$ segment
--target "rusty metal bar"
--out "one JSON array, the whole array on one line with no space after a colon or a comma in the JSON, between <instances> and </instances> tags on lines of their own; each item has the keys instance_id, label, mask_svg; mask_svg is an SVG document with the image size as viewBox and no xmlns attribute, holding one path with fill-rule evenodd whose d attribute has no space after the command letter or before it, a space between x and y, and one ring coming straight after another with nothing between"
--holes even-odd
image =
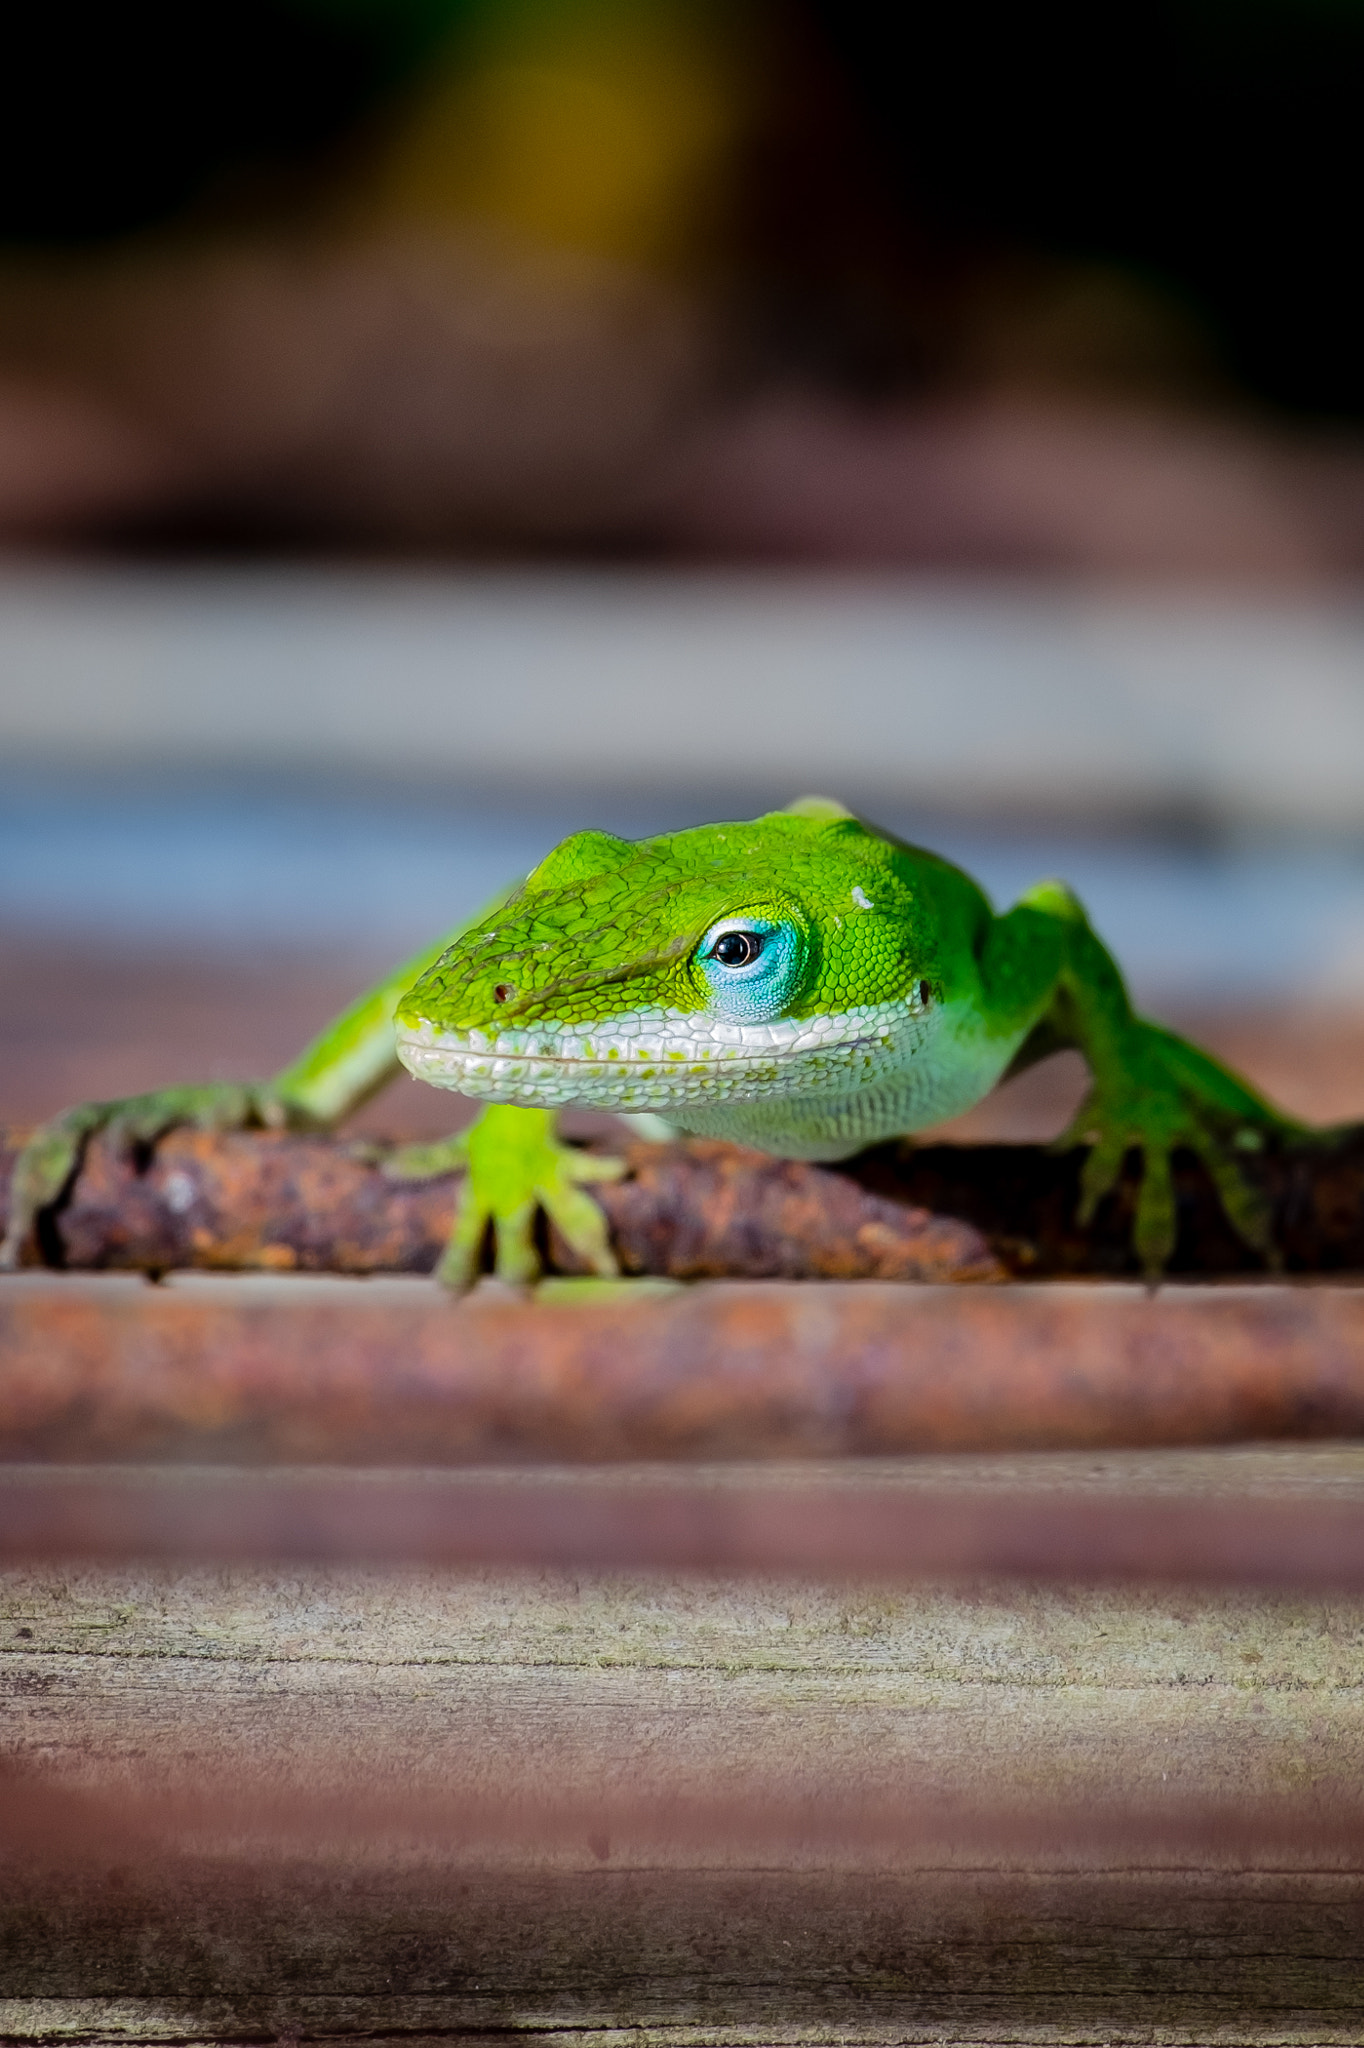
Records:
<instances>
[{"instance_id":1,"label":"rusty metal bar","mask_svg":"<svg viewBox=\"0 0 1364 2048\"><path fill-rule=\"evenodd\" d=\"M1280 1438L1364 1437L1364 1290L1322 1286L1169 1287L1152 1297L1136 1286L1063 1284L974 1288L855 1284L715 1283L656 1298L553 1307L481 1291L459 1305L423 1281L186 1276L155 1287L129 1277L22 1275L0 1281L0 1458L12 1460L264 1462L424 1466L496 1462L881 1456L930 1451L1208 1444Z\"/></svg>"},{"instance_id":2,"label":"rusty metal bar","mask_svg":"<svg viewBox=\"0 0 1364 2048\"><path fill-rule=\"evenodd\" d=\"M1136 1272L1130 1242L1136 1180L1129 1174L1089 1230L1076 1227L1081 1153L1056 1156L1038 1145L882 1147L841 1168L787 1162L710 1141L628 1147L630 1176L595 1188L626 1271L677 1277L973 1280L1072 1274L1122 1276ZM151 1158L125 1158L94 1142L69 1195L29 1249L31 1258L78 1269L254 1269L369 1273L430 1271L448 1234L455 1192L453 1176L417 1184L388 1181L374 1162L328 1139L259 1133L210 1134L176 1131L161 1141ZM1313 1273L1364 1269L1364 1125L1245 1160L1270 1199L1287 1270ZM1263 1263L1232 1232L1204 1170L1190 1154L1174 1160L1180 1231L1172 1272L1222 1274L1260 1271ZM546 1250L558 1270L574 1271L573 1255L551 1234ZM13 1150L0 1133L0 1197Z\"/></svg>"},{"instance_id":3,"label":"rusty metal bar","mask_svg":"<svg viewBox=\"0 0 1364 2048\"><path fill-rule=\"evenodd\" d=\"M1232 1584L1323 1589L1364 1588L1364 1505L1306 1500L1102 1496L938 1487L904 1491L810 1484L716 1486L683 1478L652 1487L617 1481L583 1486L569 1476L541 1472L531 1485L508 1484L494 1475L408 1473L248 1474L166 1470L103 1472L11 1468L0 1488L0 1559L160 1559L237 1562L283 1559L384 1563L412 1559L441 1565L651 1569L884 1579L1016 1578Z\"/></svg>"},{"instance_id":4,"label":"rusty metal bar","mask_svg":"<svg viewBox=\"0 0 1364 2048\"><path fill-rule=\"evenodd\" d=\"M149 1161L118 1156L104 1143L91 1144L76 1182L56 1215L48 1219L30 1253L73 1269L246 1269L349 1272L430 1272L449 1235L457 1182L452 1174L419 1183L388 1179L370 1158L331 1140L264 1133L213 1134L175 1131L162 1140ZM628 1146L632 1177L607 1196L597 1183L623 1265L628 1272L692 1278L718 1275L945 1280L1003 1278L1005 1269L973 1225L864 1188L839 1174L722 1145ZM572 1273L577 1262L554 1236L545 1248L553 1267ZM7 1164L0 1144L0 1189Z\"/></svg>"}]
</instances>

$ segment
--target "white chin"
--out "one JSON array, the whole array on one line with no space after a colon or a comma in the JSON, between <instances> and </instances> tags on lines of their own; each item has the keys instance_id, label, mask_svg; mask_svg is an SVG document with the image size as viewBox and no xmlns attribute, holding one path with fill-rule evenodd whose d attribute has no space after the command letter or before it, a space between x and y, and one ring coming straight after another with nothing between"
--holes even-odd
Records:
<instances>
[{"instance_id":1,"label":"white chin","mask_svg":"<svg viewBox=\"0 0 1364 2048\"><path fill-rule=\"evenodd\" d=\"M716 1105L762 1097L841 1093L873 1084L899 1049L912 1050L924 1037L929 1024L903 1001L837 1015L749 1024L681 1011L629 1014L589 1027L568 1028L552 1023L501 1033L491 1044L483 1031L445 1032L427 1022L406 1025L398 1034L397 1055L417 1079L479 1099L539 1108L583 1107L624 1112L666 1112L683 1121L687 1105Z\"/></svg>"},{"instance_id":2,"label":"white chin","mask_svg":"<svg viewBox=\"0 0 1364 2048\"><path fill-rule=\"evenodd\" d=\"M782 1090L784 1065L772 1052L705 1061L625 1059L594 1061L480 1051L424 1039L398 1037L397 1052L403 1064L417 1079L473 1098L530 1107L581 1107L621 1111L667 1111L689 1103L719 1102L763 1088Z\"/></svg>"}]
</instances>

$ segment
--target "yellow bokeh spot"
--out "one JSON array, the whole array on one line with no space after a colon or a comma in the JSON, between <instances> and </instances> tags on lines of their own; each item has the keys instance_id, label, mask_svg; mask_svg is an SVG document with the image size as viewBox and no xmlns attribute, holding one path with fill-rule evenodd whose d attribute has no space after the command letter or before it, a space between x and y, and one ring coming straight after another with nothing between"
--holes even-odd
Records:
<instances>
[{"instance_id":1,"label":"yellow bokeh spot","mask_svg":"<svg viewBox=\"0 0 1364 2048\"><path fill-rule=\"evenodd\" d=\"M479 223L543 246L578 250L630 262L659 263L687 255L706 230L740 121L743 70L716 13L692 0L529 0L488 9L476 36L454 41L395 133L374 192L381 211L426 225Z\"/></svg>"}]
</instances>

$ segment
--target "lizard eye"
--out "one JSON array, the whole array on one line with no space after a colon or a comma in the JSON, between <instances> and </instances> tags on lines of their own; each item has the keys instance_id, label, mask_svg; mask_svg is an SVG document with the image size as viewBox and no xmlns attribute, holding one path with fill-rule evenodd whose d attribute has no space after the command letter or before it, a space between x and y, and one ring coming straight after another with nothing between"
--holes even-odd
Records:
<instances>
[{"instance_id":1,"label":"lizard eye","mask_svg":"<svg viewBox=\"0 0 1364 2048\"><path fill-rule=\"evenodd\" d=\"M763 947L763 936L755 932L734 930L722 933L711 948L709 957L730 968L740 968L750 965L759 958Z\"/></svg>"},{"instance_id":2,"label":"lizard eye","mask_svg":"<svg viewBox=\"0 0 1364 2048\"><path fill-rule=\"evenodd\" d=\"M807 951L801 927L788 917L760 915L750 912L722 920L707 932L694 959L706 986L708 1006L713 1012L739 1023L759 1022L779 1015L792 998L802 977Z\"/></svg>"}]
</instances>

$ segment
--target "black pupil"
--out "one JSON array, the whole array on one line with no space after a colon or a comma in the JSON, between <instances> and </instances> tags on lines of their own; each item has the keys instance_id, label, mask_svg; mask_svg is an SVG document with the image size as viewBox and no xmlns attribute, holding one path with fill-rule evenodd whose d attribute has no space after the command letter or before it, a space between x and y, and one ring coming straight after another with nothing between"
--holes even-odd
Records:
<instances>
[{"instance_id":1,"label":"black pupil","mask_svg":"<svg viewBox=\"0 0 1364 2048\"><path fill-rule=\"evenodd\" d=\"M762 941L757 934L746 932L731 932L720 936L712 950L712 956L722 964L732 967L745 966L757 959L761 951Z\"/></svg>"}]
</instances>

